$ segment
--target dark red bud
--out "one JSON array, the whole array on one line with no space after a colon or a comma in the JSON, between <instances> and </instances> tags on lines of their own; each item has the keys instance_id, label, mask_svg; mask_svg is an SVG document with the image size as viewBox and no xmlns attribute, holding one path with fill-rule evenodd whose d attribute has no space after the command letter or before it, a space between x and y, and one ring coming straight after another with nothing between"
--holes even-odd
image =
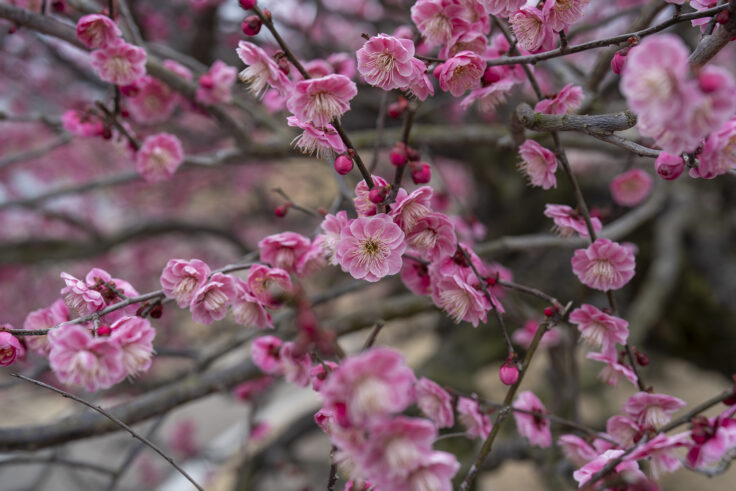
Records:
<instances>
[{"instance_id":1,"label":"dark red bud","mask_svg":"<svg viewBox=\"0 0 736 491\"><path fill-rule=\"evenodd\" d=\"M244 19L241 25L242 32L247 36L253 36L257 35L260 31L262 25L262 21L259 17L255 15L251 15Z\"/></svg>"}]
</instances>

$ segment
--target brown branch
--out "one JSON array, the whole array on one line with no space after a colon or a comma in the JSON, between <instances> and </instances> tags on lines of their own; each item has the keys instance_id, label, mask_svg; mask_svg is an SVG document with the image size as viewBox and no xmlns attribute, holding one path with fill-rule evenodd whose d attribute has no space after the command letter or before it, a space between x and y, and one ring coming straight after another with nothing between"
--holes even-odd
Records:
<instances>
[{"instance_id":1,"label":"brown branch","mask_svg":"<svg viewBox=\"0 0 736 491\"><path fill-rule=\"evenodd\" d=\"M42 157L53 150L66 144L71 141L71 136L68 134L64 134L52 140L44 143L34 148L2 157L0 160L0 169L8 167L14 164L32 160Z\"/></svg>"},{"instance_id":2,"label":"brown branch","mask_svg":"<svg viewBox=\"0 0 736 491\"><path fill-rule=\"evenodd\" d=\"M40 465L45 464L60 465L83 470L88 470L103 474L112 475L115 471L109 468L84 461L79 461L53 455L47 457L41 456L24 456L9 456L6 458L0 458L0 466L27 465Z\"/></svg>"},{"instance_id":3,"label":"brown branch","mask_svg":"<svg viewBox=\"0 0 736 491\"><path fill-rule=\"evenodd\" d=\"M693 70L698 70L711 60L717 53L731 41L736 34L736 0L729 0L728 4L720 5L714 8L728 8L729 12L729 18L727 22L719 27L717 31L713 34L705 37L701 40L689 58L690 64Z\"/></svg>"},{"instance_id":4,"label":"brown branch","mask_svg":"<svg viewBox=\"0 0 736 491\"><path fill-rule=\"evenodd\" d=\"M525 128L537 131L575 131L587 133L610 133L629 129L636 125L637 119L635 114L628 110L623 112L595 115L581 115L573 114L553 115L534 112L528 104L522 102L516 109L519 120Z\"/></svg>"}]
</instances>

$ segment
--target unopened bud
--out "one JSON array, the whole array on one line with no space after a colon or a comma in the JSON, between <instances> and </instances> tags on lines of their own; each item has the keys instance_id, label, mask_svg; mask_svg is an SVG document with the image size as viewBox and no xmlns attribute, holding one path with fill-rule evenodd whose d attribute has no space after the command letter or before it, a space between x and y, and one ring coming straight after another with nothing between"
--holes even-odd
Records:
<instances>
[{"instance_id":1,"label":"unopened bud","mask_svg":"<svg viewBox=\"0 0 736 491\"><path fill-rule=\"evenodd\" d=\"M353 160L345 155L339 155L336 159L334 163L334 167L337 173L341 175L346 175L352 170L353 166Z\"/></svg>"},{"instance_id":2,"label":"unopened bud","mask_svg":"<svg viewBox=\"0 0 736 491\"><path fill-rule=\"evenodd\" d=\"M274 212L277 217L282 218L286 216L291 205L291 203L287 202L287 203L280 205L275 208Z\"/></svg>"},{"instance_id":3,"label":"unopened bud","mask_svg":"<svg viewBox=\"0 0 736 491\"><path fill-rule=\"evenodd\" d=\"M385 199L387 195L387 191L386 187L375 187L370 190L369 195L369 200L373 203L377 204L382 203Z\"/></svg>"},{"instance_id":4,"label":"unopened bud","mask_svg":"<svg viewBox=\"0 0 736 491\"><path fill-rule=\"evenodd\" d=\"M431 170L430 165L424 162L414 161L410 163L410 168L413 182L416 184L424 184L430 182L431 178Z\"/></svg>"},{"instance_id":5,"label":"unopened bud","mask_svg":"<svg viewBox=\"0 0 736 491\"><path fill-rule=\"evenodd\" d=\"M242 32L247 36L253 36L257 35L260 31L262 24L262 22L259 17L255 15L251 15L244 19L241 25Z\"/></svg>"},{"instance_id":6,"label":"unopened bud","mask_svg":"<svg viewBox=\"0 0 736 491\"><path fill-rule=\"evenodd\" d=\"M518 381L519 375L519 371L514 362L513 361L511 356L509 356L500 369L499 373L499 377L503 384L509 386L514 385Z\"/></svg>"}]
</instances>

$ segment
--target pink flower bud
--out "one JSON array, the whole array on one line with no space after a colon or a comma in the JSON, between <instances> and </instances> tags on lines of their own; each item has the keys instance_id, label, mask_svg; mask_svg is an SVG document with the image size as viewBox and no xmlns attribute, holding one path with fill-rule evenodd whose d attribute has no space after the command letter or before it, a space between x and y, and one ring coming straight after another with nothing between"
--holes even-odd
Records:
<instances>
[{"instance_id":1,"label":"pink flower bud","mask_svg":"<svg viewBox=\"0 0 736 491\"><path fill-rule=\"evenodd\" d=\"M406 164L407 158L406 147L404 143L400 142L393 147L390 156L390 161L392 165L397 166L401 166Z\"/></svg>"},{"instance_id":2,"label":"pink flower bud","mask_svg":"<svg viewBox=\"0 0 736 491\"><path fill-rule=\"evenodd\" d=\"M723 84L723 78L718 74L711 71L707 72L703 71L705 72L701 72L698 78L699 85L701 89L704 93L711 93L716 91L720 89Z\"/></svg>"},{"instance_id":3,"label":"pink flower bud","mask_svg":"<svg viewBox=\"0 0 736 491\"><path fill-rule=\"evenodd\" d=\"M262 22L259 17L255 15L251 15L244 19L241 25L242 32L247 36L253 36L257 35L260 31L262 24Z\"/></svg>"},{"instance_id":4,"label":"pink flower bud","mask_svg":"<svg viewBox=\"0 0 736 491\"><path fill-rule=\"evenodd\" d=\"M199 85L205 88L210 89L214 87L214 82L210 74L203 74L199 79Z\"/></svg>"},{"instance_id":5,"label":"pink flower bud","mask_svg":"<svg viewBox=\"0 0 736 491\"><path fill-rule=\"evenodd\" d=\"M337 173L341 175L346 175L352 170L353 166L353 162L350 158L345 155L339 155L336 159L334 163L334 167Z\"/></svg>"},{"instance_id":6,"label":"pink flower bud","mask_svg":"<svg viewBox=\"0 0 736 491\"><path fill-rule=\"evenodd\" d=\"M394 119L398 119L403 113L406 108L399 103L396 102L389 105L387 109L387 113L390 118Z\"/></svg>"},{"instance_id":7,"label":"pink flower bud","mask_svg":"<svg viewBox=\"0 0 736 491\"><path fill-rule=\"evenodd\" d=\"M285 203L285 204L277 206L274 211L275 215L280 218L282 218L286 216L291 205L291 203Z\"/></svg>"},{"instance_id":8,"label":"pink flower bud","mask_svg":"<svg viewBox=\"0 0 736 491\"><path fill-rule=\"evenodd\" d=\"M499 377L503 384L510 386L516 383L519 377L519 371L511 359L510 357L500 368Z\"/></svg>"},{"instance_id":9,"label":"pink flower bud","mask_svg":"<svg viewBox=\"0 0 736 491\"><path fill-rule=\"evenodd\" d=\"M431 169L428 163L422 162L411 162L411 169L412 179L415 184L423 184L428 183L431 179Z\"/></svg>"},{"instance_id":10,"label":"pink flower bud","mask_svg":"<svg viewBox=\"0 0 736 491\"><path fill-rule=\"evenodd\" d=\"M682 157L678 155L672 155L662 151L655 161L655 170L659 176L666 180L672 180L676 179L681 175L685 168L685 163Z\"/></svg>"},{"instance_id":11,"label":"pink flower bud","mask_svg":"<svg viewBox=\"0 0 736 491\"><path fill-rule=\"evenodd\" d=\"M558 310L554 307L549 306L544 308L543 312L546 317L552 317L557 311Z\"/></svg>"},{"instance_id":12,"label":"pink flower bud","mask_svg":"<svg viewBox=\"0 0 736 491\"><path fill-rule=\"evenodd\" d=\"M611 69L615 74L620 75L624 67L626 60L628 49L623 49L625 50L620 50L616 52L611 62Z\"/></svg>"},{"instance_id":13,"label":"pink flower bud","mask_svg":"<svg viewBox=\"0 0 736 491\"><path fill-rule=\"evenodd\" d=\"M482 85L487 86L499 81L502 78L500 69L496 67L488 67L485 71L482 78Z\"/></svg>"},{"instance_id":14,"label":"pink flower bud","mask_svg":"<svg viewBox=\"0 0 736 491\"><path fill-rule=\"evenodd\" d=\"M240 7L244 9L244 10L248 10L252 9L256 6L257 2L256 0L239 0Z\"/></svg>"},{"instance_id":15,"label":"pink flower bud","mask_svg":"<svg viewBox=\"0 0 736 491\"><path fill-rule=\"evenodd\" d=\"M418 151L417 150L407 146L406 149L407 158L410 162L419 161L420 159L420 155Z\"/></svg>"},{"instance_id":16,"label":"pink flower bud","mask_svg":"<svg viewBox=\"0 0 736 491\"><path fill-rule=\"evenodd\" d=\"M382 203L385 199L387 195L387 191L386 187L375 187L369 191L369 200L373 203L377 204Z\"/></svg>"},{"instance_id":17,"label":"pink flower bud","mask_svg":"<svg viewBox=\"0 0 736 491\"><path fill-rule=\"evenodd\" d=\"M100 325L97 329L97 335L100 336L109 336L112 332L111 328L107 325Z\"/></svg>"}]
</instances>

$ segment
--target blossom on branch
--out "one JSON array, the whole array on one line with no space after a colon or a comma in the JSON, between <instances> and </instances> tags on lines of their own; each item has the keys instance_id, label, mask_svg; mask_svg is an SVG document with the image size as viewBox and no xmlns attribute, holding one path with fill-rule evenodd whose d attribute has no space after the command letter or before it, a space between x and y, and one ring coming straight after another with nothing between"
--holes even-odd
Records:
<instances>
[{"instance_id":1,"label":"blossom on branch","mask_svg":"<svg viewBox=\"0 0 736 491\"><path fill-rule=\"evenodd\" d=\"M371 217L360 217L352 221L342 230L340 240L337 244L336 253L337 260L344 271L350 273L354 278L374 282L385 276L398 273L402 265L402 254L406 251L405 233L385 214L379 214Z\"/></svg>"},{"instance_id":2,"label":"blossom on branch","mask_svg":"<svg viewBox=\"0 0 736 491\"><path fill-rule=\"evenodd\" d=\"M594 289L603 291L616 290L622 287L632 279L635 273L635 261L633 253L627 248L617 243L604 238L599 238L586 249L577 249L571 261L573 272L584 285Z\"/></svg>"},{"instance_id":3,"label":"blossom on branch","mask_svg":"<svg viewBox=\"0 0 736 491\"><path fill-rule=\"evenodd\" d=\"M144 49L130 44L121 39L119 39L101 49L96 50L91 53L92 61L92 65L97 71L99 78L106 82L117 85L129 85L145 75L146 71L145 66L147 55Z\"/></svg>"}]
</instances>

